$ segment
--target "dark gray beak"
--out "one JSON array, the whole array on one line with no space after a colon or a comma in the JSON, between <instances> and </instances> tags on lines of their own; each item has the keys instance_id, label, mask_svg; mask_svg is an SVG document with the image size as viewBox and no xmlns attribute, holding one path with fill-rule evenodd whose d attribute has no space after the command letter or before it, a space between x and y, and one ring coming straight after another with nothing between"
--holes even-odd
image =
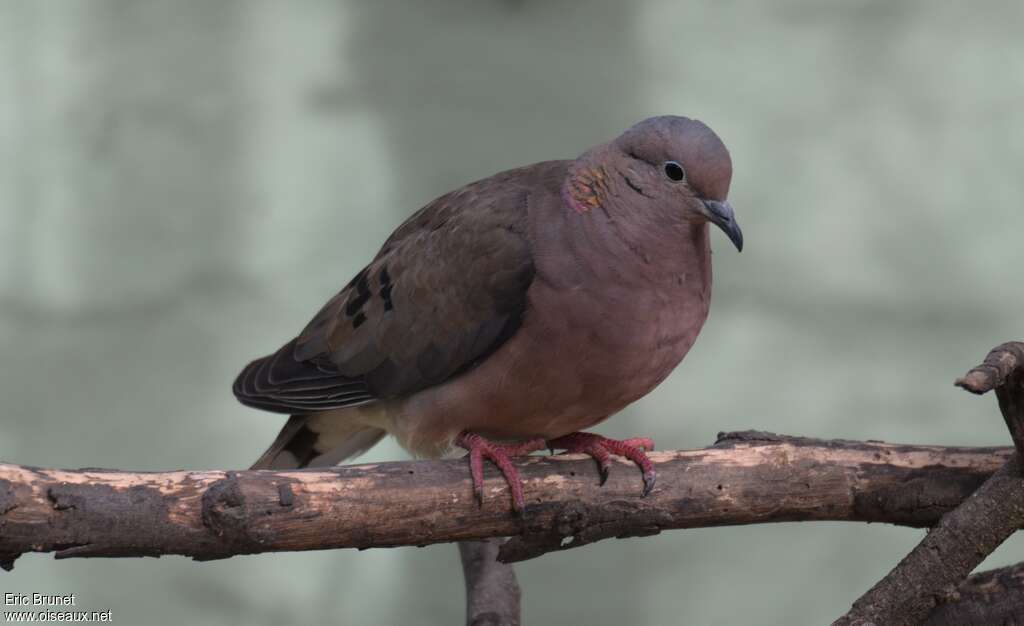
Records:
<instances>
[{"instance_id":1,"label":"dark gray beak","mask_svg":"<svg viewBox=\"0 0 1024 626\"><path fill-rule=\"evenodd\" d=\"M743 246L743 237L742 232L736 220L732 206L727 202L723 202L712 200L704 200L703 203L706 210L706 214L709 220L723 230L728 237L741 253Z\"/></svg>"}]
</instances>

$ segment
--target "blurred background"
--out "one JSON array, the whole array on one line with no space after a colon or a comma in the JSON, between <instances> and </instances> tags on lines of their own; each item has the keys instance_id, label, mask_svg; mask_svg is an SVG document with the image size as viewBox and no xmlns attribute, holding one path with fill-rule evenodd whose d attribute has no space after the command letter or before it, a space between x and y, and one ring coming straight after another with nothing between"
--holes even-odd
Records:
<instances>
[{"instance_id":1,"label":"blurred background","mask_svg":"<svg viewBox=\"0 0 1024 626\"><path fill-rule=\"evenodd\" d=\"M924 2L755 2L449 0L436 2L0 0L0 460L33 465L151 470L247 467L277 433L282 418L237 405L229 386L242 365L287 341L368 260L395 226L425 202L460 184L527 162L574 156L652 114L697 116L715 129L731 149L735 170L731 194L748 242L741 256L715 232L715 290L710 320L686 362L654 393L597 429L608 436L651 435L661 448L703 447L722 430L753 428L808 436L969 445L1009 444L993 398L972 398L951 383L999 342L1024 336L1022 250L1024 179L1024 3L947 4ZM924 532L879 525L816 523L667 532L657 537L603 543L519 565L526 624L827 624L895 564ZM28 554L0 578L0 591L76 593L79 609L110 609L117 624L458 624L463 618L463 591L456 547L266 555L199 564L180 558L64 561ZM984 567L1024 560L1024 536L998 549ZM399 460L405 454L389 440L360 460Z\"/></svg>"}]
</instances>

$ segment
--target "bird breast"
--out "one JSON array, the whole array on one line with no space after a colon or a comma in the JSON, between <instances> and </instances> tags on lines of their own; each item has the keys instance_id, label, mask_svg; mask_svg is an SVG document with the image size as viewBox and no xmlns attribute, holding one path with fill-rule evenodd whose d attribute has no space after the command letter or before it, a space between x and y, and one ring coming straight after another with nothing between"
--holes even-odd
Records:
<instances>
[{"instance_id":1,"label":"bird breast","mask_svg":"<svg viewBox=\"0 0 1024 626\"><path fill-rule=\"evenodd\" d=\"M662 287L643 285L591 290L583 289L561 294L544 294L541 288L535 296L539 299L554 298L562 304L534 309L537 317L548 318L534 320L537 329L523 328L528 332L537 332L541 338L537 346L550 363L561 363L562 372L547 371L553 381L572 376L574 380L570 387L580 391L579 403L588 406L587 412L608 415L648 393L671 373L694 343L708 313L707 291L700 286L673 284Z\"/></svg>"},{"instance_id":2,"label":"bird breast","mask_svg":"<svg viewBox=\"0 0 1024 626\"><path fill-rule=\"evenodd\" d=\"M514 440L537 437L552 439L593 426L651 391L674 369L692 345L707 315L707 286L674 280L675 289L623 285L593 289L583 285L567 290L538 280L530 287L527 310L521 328L491 356L451 382L416 394L405 403L390 430L405 448L425 457L435 455L447 446L456 433L466 429L490 438Z\"/></svg>"}]
</instances>

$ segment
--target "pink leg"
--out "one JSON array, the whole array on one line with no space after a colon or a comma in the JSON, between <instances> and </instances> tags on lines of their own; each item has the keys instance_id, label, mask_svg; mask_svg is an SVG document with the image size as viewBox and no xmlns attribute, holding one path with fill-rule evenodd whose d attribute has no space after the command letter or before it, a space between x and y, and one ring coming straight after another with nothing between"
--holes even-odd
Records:
<instances>
[{"instance_id":1,"label":"pink leg","mask_svg":"<svg viewBox=\"0 0 1024 626\"><path fill-rule=\"evenodd\" d=\"M491 460L503 474L510 488L513 502L513 510L520 515L526 514L522 483L510 458L517 456L524 456L546 447L544 439L535 439L516 444L508 444L494 443L478 435L465 431L456 438L455 443L469 451L470 466L476 500L481 504L483 500L483 461L485 457Z\"/></svg>"},{"instance_id":2,"label":"pink leg","mask_svg":"<svg viewBox=\"0 0 1024 626\"><path fill-rule=\"evenodd\" d=\"M593 457L598 463L602 486L606 482L610 469L610 455L615 455L624 457L636 463L642 471L644 486L642 496L648 495L654 487L656 475L651 462L644 452L654 450L653 440L646 438L634 438L623 440L613 440L593 433L577 432L549 441L547 445L553 451L557 449L565 449L567 453L585 453Z\"/></svg>"}]
</instances>

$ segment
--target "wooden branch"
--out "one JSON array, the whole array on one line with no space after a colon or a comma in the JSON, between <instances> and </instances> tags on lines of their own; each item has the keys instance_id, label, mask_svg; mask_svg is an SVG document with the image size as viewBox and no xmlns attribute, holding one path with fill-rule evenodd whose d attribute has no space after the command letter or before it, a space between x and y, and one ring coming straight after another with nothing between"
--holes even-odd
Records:
<instances>
[{"instance_id":1,"label":"wooden branch","mask_svg":"<svg viewBox=\"0 0 1024 626\"><path fill-rule=\"evenodd\" d=\"M500 563L497 559L501 539L489 539L482 541L464 541L458 543L464 575L466 590L466 626L519 626L521 622L520 617L520 606L521 592L511 564Z\"/></svg>"},{"instance_id":2,"label":"wooden branch","mask_svg":"<svg viewBox=\"0 0 1024 626\"><path fill-rule=\"evenodd\" d=\"M476 505L464 460L385 463L299 471L189 471L138 473L93 469L69 471L0 464L0 563L9 568L16 557L25 552L55 552L58 558L186 555L205 560L259 552L415 545L516 536L502 548L503 560L514 561L607 538L656 534L664 529L806 520L843 520L929 526L953 508L1005 463L1013 449L895 445L876 442L826 441L748 432L722 435L712 448L651 453L660 480L649 497L640 498L641 479L634 465L616 461L607 484L601 487L593 460L582 456L533 457L517 463L524 481L529 508L525 520L512 515L507 487L497 470L486 465L484 506Z\"/></svg>"},{"instance_id":3,"label":"wooden branch","mask_svg":"<svg viewBox=\"0 0 1024 626\"><path fill-rule=\"evenodd\" d=\"M955 591L958 584L1010 535L1024 524L1024 480L1020 476L1020 467L1015 456L959 507L943 517L939 524L882 580L855 602L850 612L835 622L833 626L866 626L870 624L901 626L912 626L920 623L941 600Z\"/></svg>"},{"instance_id":4,"label":"wooden branch","mask_svg":"<svg viewBox=\"0 0 1024 626\"><path fill-rule=\"evenodd\" d=\"M971 626L1012 625L1024 623L1024 563L1018 563L1011 566L983 572L971 576L959 586L956 592L939 599L939 604L930 613L921 626Z\"/></svg>"},{"instance_id":5,"label":"wooden branch","mask_svg":"<svg viewBox=\"0 0 1024 626\"><path fill-rule=\"evenodd\" d=\"M939 523L890 573L855 602L848 613L835 622L832 626L866 626L870 624L909 626L920 624L944 597L956 592L956 586L997 547L1024 524L1024 479L1021 461L1024 448L1024 343L1012 342L994 348L982 363L955 383L975 393L983 393L995 387L1003 414L1018 452L973 494L954 510L944 516Z\"/></svg>"},{"instance_id":6,"label":"wooden branch","mask_svg":"<svg viewBox=\"0 0 1024 626\"><path fill-rule=\"evenodd\" d=\"M972 369L963 377L957 380L955 384L975 394L983 394L991 390L995 391L1000 409L1019 455L1024 456L1024 342L1009 342L992 349L982 364Z\"/></svg>"}]
</instances>

